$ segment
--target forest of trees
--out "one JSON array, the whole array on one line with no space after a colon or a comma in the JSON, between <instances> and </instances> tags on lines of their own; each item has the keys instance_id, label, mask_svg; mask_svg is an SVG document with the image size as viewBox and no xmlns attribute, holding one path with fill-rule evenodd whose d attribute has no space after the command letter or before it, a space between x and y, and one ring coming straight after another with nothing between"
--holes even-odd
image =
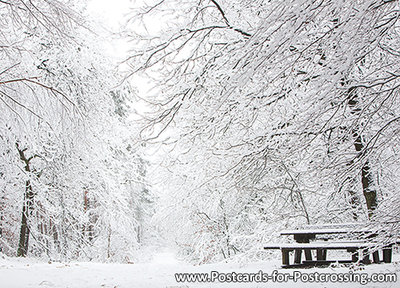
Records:
<instances>
[{"instance_id":1,"label":"forest of trees","mask_svg":"<svg viewBox=\"0 0 400 288\"><path fill-rule=\"evenodd\" d=\"M250 260L266 256L260 250L262 244L272 241L279 229L305 224L353 222L369 222L377 229L383 229L396 238L400 232L400 160L399 156L400 142L400 9L398 0L325 1L321 0L260 1L240 0L157 0L132 10L123 35L131 47L122 72L118 72L115 61L103 53L97 33L85 16L85 1L8 0L0 2L0 110L0 248L4 254L46 256L52 259L95 259L103 261L132 261L136 253L157 230L189 260L199 264L231 258ZM132 79L147 79L155 88L145 95L137 97ZM140 121L131 122L130 115L136 110L141 117ZM158 20L156 27L149 27L154 19Z\"/></svg>"},{"instance_id":2,"label":"forest of trees","mask_svg":"<svg viewBox=\"0 0 400 288\"><path fill-rule=\"evenodd\" d=\"M260 257L259 247L275 237L280 228L305 224L365 221L369 220L395 235L399 234L399 147L400 117L399 79L400 73L399 2L387 0L343 1L251 1L245 0L175 1L159 1L138 10L131 30L157 15L166 22L160 32L144 37L139 28L133 39L139 39L130 59L136 73L144 73L155 79L160 91L147 100L154 106L154 113L141 135L152 142L163 141L168 143L162 163L167 182L163 199L164 207L156 216L168 227L180 223L170 236L180 247L183 254L199 264L233 256Z\"/></svg>"},{"instance_id":3,"label":"forest of trees","mask_svg":"<svg viewBox=\"0 0 400 288\"><path fill-rule=\"evenodd\" d=\"M122 77L115 72L113 60L102 54L96 34L91 29L90 23L83 18L84 5L74 1L26 1L12 0L0 2L0 64L0 98L1 102L0 141L0 250L7 255L30 256L46 256L50 259L94 259L112 261L131 261L142 241L145 222L151 213L150 206L152 200L145 180L147 164L141 155L141 146L133 142L134 129L128 122L129 102L133 95L133 90L128 84L120 85Z\"/></svg>"}]
</instances>

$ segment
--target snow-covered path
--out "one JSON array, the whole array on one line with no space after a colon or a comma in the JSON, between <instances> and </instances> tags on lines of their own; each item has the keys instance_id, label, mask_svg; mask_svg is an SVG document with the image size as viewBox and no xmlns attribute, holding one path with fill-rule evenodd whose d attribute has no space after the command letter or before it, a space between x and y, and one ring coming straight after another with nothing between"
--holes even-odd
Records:
<instances>
[{"instance_id":1,"label":"snow-covered path","mask_svg":"<svg viewBox=\"0 0 400 288\"><path fill-rule=\"evenodd\" d=\"M280 259L243 265L231 263L227 264L213 264L198 266L192 266L176 260L171 252L161 252L152 259L151 263L131 264L108 264L81 262L77 263L45 263L30 259L0 258L0 287L9 288L51 287L60 288L72 287L81 288L160 288L227 287L231 288L242 287L321 287L369 287L400 287L400 265L397 257L394 264L367 265L364 270L354 271L354 273L366 273L370 276L374 273L396 273L398 281L394 283L371 283L364 285L357 283L306 283L289 281L284 283L274 283L270 281L266 283L221 283L217 282L211 283L180 283L176 282L174 274L179 272L208 273L215 271L228 273L232 272L239 273L257 273L261 270L265 273L271 274L275 269L279 273L287 273L291 274L297 270L280 269ZM315 273L349 273L349 268L314 268L312 269L302 269L301 272L310 274Z\"/></svg>"}]
</instances>

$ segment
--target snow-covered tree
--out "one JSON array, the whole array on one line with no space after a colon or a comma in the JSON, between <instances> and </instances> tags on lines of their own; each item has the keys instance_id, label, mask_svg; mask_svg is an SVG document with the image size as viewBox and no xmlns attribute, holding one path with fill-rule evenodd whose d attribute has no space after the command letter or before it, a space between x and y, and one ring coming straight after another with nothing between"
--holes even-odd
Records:
<instances>
[{"instance_id":1,"label":"snow-covered tree","mask_svg":"<svg viewBox=\"0 0 400 288\"><path fill-rule=\"evenodd\" d=\"M73 11L68 1L8 1L0 4L0 9L2 16L0 41L1 65L4 69L0 73L1 115L0 119L1 143L0 206L1 223L0 246L3 252L10 255L46 255L51 259L77 259L120 260L131 261L139 242L133 231L139 230L140 222L135 212L147 185L143 173L138 172L143 165L136 153L141 153L134 143L135 130L121 119L127 97L132 97L132 89L127 85L119 86L120 78L114 71L114 63L101 53L101 48L96 44L97 36L88 29L80 16ZM127 150L130 141L130 157L121 158L116 151ZM140 183L128 185L126 178Z\"/></svg>"},{"instance_id":2,"label":"snow-covered tree","mask_svg":"<svg viewBox=\"0 0 400 288\"><path fill-rule=\"evenodd\" d=\"M164 140L174 147L166 163L174 184L164 189L175 192L166 198L165 218L169 223L180 222L185 238L178 231L174 236L182 247L189 247L189 253L201 262L230 256L236 252L245 252L268 236L276 227L323 221L343 221L372 218L379 207L392 216L398 215L398 207L383 206L384 200L395 196L398 176L399 104L399 1L375 0L351 1L315 1L303 0L281 1L213 1L170 1L158 2L138 10L132 21L133 29L139 26L134 20L147 24L154 15L165 20L165 29L155 29L154 35L143 36L145 29L137 29L136 39L141 40L129 59L135 68L132 73L148 73L160 89L146 100L154 107L142 135L147 140Z\"/></svg>"}]
</instances>

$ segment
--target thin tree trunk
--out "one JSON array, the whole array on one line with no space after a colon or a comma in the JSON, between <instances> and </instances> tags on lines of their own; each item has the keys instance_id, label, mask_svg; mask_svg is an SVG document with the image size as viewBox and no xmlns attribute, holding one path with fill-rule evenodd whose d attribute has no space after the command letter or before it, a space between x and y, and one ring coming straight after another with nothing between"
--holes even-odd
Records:
<instances>
[{"instance_id":1,"label":"thin tree trunk","mask_svg":"<svg viewBox=\"0 0 400 288\"><path fill-rule=\"evenodd\" d=\"M2 238L3 234L3 230L4 216L5 202L5 198L4 194L1 198L0 207L0 238ZM0 252L4 251L3 250L1 245L0 248Z\"/></svg>"},{"instance_id":2,"label":"thin tree trunk","mask_svg":"<svg viewBox=\"0 0 400 288\"><path fill-rule=\"evenodd\" d=\"M17 256L25 257L27 254L29 246L29 237L30 233L29 222L29 218L32 214L33 205L34 197L30 180L26 180L25 185L24 201L23 206L20 233L19 243L17 252ZM25 166L25 171L29 173L31 172L30 166L30 162L34 157L26 158L25 153L26 149L20 149L17 142L16 146L20 156L20 159L24 162Z\"/></svg>"},{"instance_id":3,"label":"thin tree trunk","mask_svg":"<svg viewBox=\"0 0 400 288\"><path fill-rule=\"evenodd\" d=\"M53 238L54 244L56 248L56 250L59 254L61 251L61 247L59 239L59 237L56 225L53 223L51 219L50 220L50 230Z\"/></svg>"},{"instance_id":4,"label":"thin tree trunk","mask_svg":"<svg viewBox=\"0 0 400 288\"><path fill-rule=\"evenodd\" d=\"M93 226L94 220L92 214L91 216L91 211L89 211L90 207L90 201L88 195L88 191L85 190L84 193L84 214L89 213L88 218L88 224L83 226L83 233L84 237L87 233L89 242L92 242L94 238L94 224Z\"/></svg>"},{"instance_id":5,"label":"thin tree trunk","mask_svg":"<svg viewBox=\"0 0 400 288\"><path fill-rule=\"evenodd\" d=\"M363 193L368 211L368 217L371 218L373 214L373 212L376 208L377 204L377 198L376 200L377 195L376 191L373 187L373 178L370 169L370 163L368 158L363 165L361 171L361 181L362 185ZM354 142L354 146L359 155L363 153L364 145L364 140L361 134L359 125L355 126L352 130ZM360 108L357 107L358 103L358 98L354 91L349 91L350 98L348 103L351 109L351 113L355 115L360 115Z\"/></svg>"},{"instance_id":6,"label":"thin tree trunk","mask_svg":"<svg viewBox=\"0 0 400 288\"><path fill-rule=\"evenodd\" d=\"M28 180L26 183L26 188L23 207L21 225L19 243L17 254L17 256L25 257L27 254L29 246L29 237L30 231L28 221L28 219L31 214L32 203L33 197L29 196L31 195L31 188L30 183Z\"/></svg>"},{"instance_id":7,"label":"thin tree trunk","mask_svg":"<svg viewBox=\"0 0 400 288\"><path fill-rule=\"evenodd\" d=\"M110 259L111 257L111 228L109 224L108 230L107 245L107 258Z\"/></svg>"},{"instance_id":8,"label":"thin tree trunk","mask_svg":"<svg viewBox=\"0 0 400 288\"><path fill-rule=\"evenodd\" d=\"M359 217L357 211L359 209L357 209L360 205L360 199L357 193L353 190L353 186L351 183L349 191L348 192L350 196L350 200L349 202L351 206L352 210L352 214L354 222L355 221L357 221ZM356 180L358 179L353 178L348 178L353 180L350 181L354 183L359 181Z\"/></svg>"}]
</instances>

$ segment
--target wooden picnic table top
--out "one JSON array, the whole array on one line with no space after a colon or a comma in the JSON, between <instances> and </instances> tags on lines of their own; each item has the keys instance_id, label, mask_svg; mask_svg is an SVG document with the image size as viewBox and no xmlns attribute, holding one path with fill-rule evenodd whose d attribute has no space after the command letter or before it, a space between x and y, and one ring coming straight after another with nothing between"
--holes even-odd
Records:
<instances>
[{"instance_id":1,"label":"wooden picnic table top","mask_svg":"<svg viewBox=\"0 0 400 288\"><path fill-rule=\"evenodd\" d=\"M309 224L302 227L300 228L306 229L304 228L310 229L310 228L314 229L333 228L340 228L338 229L345 228L358 228L367 227L368 225L368 223L356 222L348 222L344 223L334 223L314 224Z\"/></svg>"},{"instance_id":2,"label":"wooden picnic table top","mask_svg":"<svg viewBox=\"0 0 400 288\"><path fill-rule=\"evenodd\" d=\"M279 235L308 235L329 234L346 234L354 232L355 233L371 233L373 232L371 228L368 228L367 223L337 223L332 224L320 224L308 225L300 229L296 229L282 230Z\"/></svg>"},{"instance_id":3,"label":"wooden picnic table top","mask_svg":"<svg viewBox=\"0 0 400 288\"><path fill-rule=\"evenodd\" d=\"M327 234L345 234L354 232L358 233L360 232L365 233L372 232L371 229L364 228L360 228L356 229L357 228L342 227L344 228L327 228L315 229L317 228L309 229L300 229L286 230L282 230L279 235L308 235Z\"/></svg>"},{"instance_id":4,"label":"wooden picnic table top","mask_svg":"<svg viewBox=\"0 0 400 288\"><path fill-rule=\"evenodd\" d=\"M307 249L305 248L312 249L344 249L353 248L357 249L362 248L374 247L378 244L375 243L357 242L314 242L310 243L295 243L281 244L280 247L282 249Z\"/></svg>"}]
</instances>

